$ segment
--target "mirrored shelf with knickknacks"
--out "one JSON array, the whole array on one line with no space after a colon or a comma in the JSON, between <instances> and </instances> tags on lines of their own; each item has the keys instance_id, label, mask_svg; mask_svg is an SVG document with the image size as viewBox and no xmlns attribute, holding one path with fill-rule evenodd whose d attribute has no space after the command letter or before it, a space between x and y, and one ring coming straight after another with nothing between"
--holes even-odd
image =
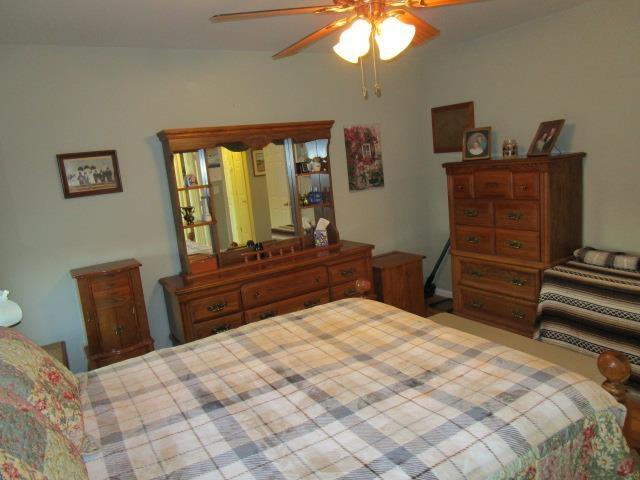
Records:
<instances>
[{"instance_id":1,"label":"mirrored shelf with knickknacks","mask_svg":"<svg viewBox=\"0 0 640 480\"><path fill-rule=\"evenodd\" d=\"M333 121L289 123L164 130L158 134L163 146L182 271L180 275L161 279L169 312L172 335L176 343L183 343L261 318L268 312L282 314L351 295L354 290L352 283L359 279L371 280L371 251L374 246L340 240L336 226L329 149ZM254 282L266 282L270 287L268 293L259 288L251 294L247 293ZM251 310L263 305L270 307L262 313ZM334 275L330 271L335 264L338 272ZM325 231L320 227L328 222Z\"/></svg>"}]
</instances>

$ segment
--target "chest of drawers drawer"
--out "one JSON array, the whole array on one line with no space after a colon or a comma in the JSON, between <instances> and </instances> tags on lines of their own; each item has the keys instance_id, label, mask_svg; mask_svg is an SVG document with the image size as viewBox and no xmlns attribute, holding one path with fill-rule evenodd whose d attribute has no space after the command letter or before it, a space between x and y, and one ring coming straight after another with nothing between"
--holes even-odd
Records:
<instances>
[{"instance_id":1,"label":"chest of drawers drawer","mask_svg":"<svg viewBox=\"0 0 640 480\"><path fill-rule=\"evenodd\" d=\"M228 330L242 326L244 324L242 311L234 314L228 315L203 322L194 325L194 332L193 330L194 339L199 339L218 334Z\"/></svg>"},{"instance_id":2,"label":"chest of drawers drawer","mask_svg":"<svg viewBox=\"0 0 640 480\"><path fill-rule=\"evenodd\" d=\"M355 281L350 282L335 286L331 288L331 300L335 301L347 298L354 298L359 296L358 292L355 286Z\"/></svg>"},{"instance_id":3,"label":"chest of drawers drawer","mask_svg":"<svg viewBox=\"0 0 640 480\"><path fill-rule=\"evenodd\" d=\"M329 302L330 300L330 294L328 288L323 290L317 291L260 307L252 309L246 311L246 322L250 323L289 313L306 309Z\"/></svg>"},{"instance_id":4,"label":"chest of drawers drawer","mask_svg":"<svg viewBox=\"0 0 640 480\"><path fill-rule=\"evenodd\" d=\"M288 298L308 292L324 288L328 286L328 275L326 267L318 267L313 269L296 272L283 276L261 281L249 283L243 286L241 290L243 303L245 309L267 304L280 300Z\"/></svg>"},{"instance_id":5,"label":"chest of drawers drawer","mask_svg":"<svg viewBox=\"0 0 640 480\"><path fill-rule=\"evenodd\" d=\"M497 255L535 261L540 261L540 235L536 232L517 230L496 230L495 236L496 250Z\"/></svg>"},{"instance_id":6,"label":"chest of drawers drawer","mask_svg":"<svg viewBox=\"0 0 640 480\"><path fill-rule=\"evenodd\" d=\"M475 198L511 198L512 192L512 177L510 171L502 170L491 170L487 171L477 171L474 175L473 183Z\"/></svg>"},{"instance_id":7,"label":"chest of drawers drawer","mask_svg":"<svg viewBox=\"0 0 640 480\"><path fill-rule=\"evenodd\" d=\"M202 322L234 313L241 310L240 294L236 291L221 293L213 293L207 297L191 301L187 303L187 308L194 323Z\"/></svg>"},{"instance_id":8,"label":"chest of drawers drawer","mask_svg":"<svg viewBox=\"0 0 640 480\"><path fill-rule=\"evenodd\" d=\"M483 201L467 201L461 200L456 202L454 209L455 221L457 225L482 226L493 226L493 206L491 202Z\"/></svg>"},{"instance_id":9,"label":"chest of drawers drawer","mask_svg":"<svg viewBox=\"0 0 640 480\"><path fill-rule=\"evenodd\" d=\"M539 174L536 172L514 172L513 175L514 198L519 199L537 199L540 195L540 183Z\"/></svg>"},{"instance_id":10,"label":"chest of drawers drawer","mask_svg":"<svg viewBox=\"0 0 640 480\"><path fill-rule=\"evenodd\" d=\"M532 336L535 327L536 313L537 308L535 303L524 302L484 292L475 289L460 287L461 303L461 314L473 317L478 317L494 325L528 336Z\"/></svg>"},{"instance_id":11,"label":"chest of drawers drawer","mask_svg":"<svg viewBox=\"0 0 640 480\"><path fill-rule=\"evenodd\" d=\"M370 274L367 270L367 265L365 259L358 259L329 267L329 280L332 285L360 278L369 278Z\"/></svg>"},{"instance_id":12,"label":"chest of drawers drawer","mask_svg":"<svg viewBox=\"0 0 640 480\"><path fill-rule=\"evenodd\" d=\"M456 257L454 260L460 284L476 288L497 292L531 301L537 301L539 290L539 274L537 270L508 265L468 259L463 257Z\"/></svg>"},{"instance_id":13,"label":"chest of drawers drawer","mask_svg":"<svg viewBox=\"0 0 640 480\"><path fill-rule=\"evenodd\" d=\"M457 175L453 175L452 180L452 194L454 198L459 199L468 199L473 198L473 189L472 184L473 180L473 176L469 174L459 174Z\"/></svg>"},{"instance_id":14,"label":"chest of drawers drawer","mask_svg":"<svg viewBox=\"0 0 640 480\"><path fill-rule=\"evenodd\" d=\"M500 228L509 228L531 230L539 230L540 217L539 210L539 206L538 202L528 201L495 201L495 225Z\"/></svg>"},{"instance_id":15,"label":"chest of drawers drawer","mask_svg":"<svg viewBox=\"0 0 640 480\"><path fill-rule=\"evenodd\" d=\"M493 254L495 249L494 246L494 230L491 228L458 226L455 231L456 248L463 251L486 254Z\"/></svg>"}]
</instances>

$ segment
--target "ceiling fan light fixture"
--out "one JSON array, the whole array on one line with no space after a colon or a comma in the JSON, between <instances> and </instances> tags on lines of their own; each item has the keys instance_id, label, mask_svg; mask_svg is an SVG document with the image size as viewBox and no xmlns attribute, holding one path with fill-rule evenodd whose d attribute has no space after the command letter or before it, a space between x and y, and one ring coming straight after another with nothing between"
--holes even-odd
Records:
<instances>
[{"instance_id":1,"label":"ceiling fan light fixture","mask_svg":"<svg viewBox=\"0 0 640 480\"><path fill-rule=\"evenodd\" d=\"M391 16L386 19L376 26L375 39L378 46L379 54L381 60L391 60L404 51L411 44L416 32L416 27L402 22L395 17Z\"/></svg>"},{"instance_id":2,"label":"ceiling fan light fixture","mask_svg":"<svg viewBox=\"0 0 640 480\"><path fill-rule=\"evenodd\" d=\"M358 19L346 30L341 34L339 43L332 47L335 53L345 60L351 63L357 63L359 58L365 55L369 52L370 46L369 40L373 26L367 21L363 19Z\"/></svg>"}]
</instances>

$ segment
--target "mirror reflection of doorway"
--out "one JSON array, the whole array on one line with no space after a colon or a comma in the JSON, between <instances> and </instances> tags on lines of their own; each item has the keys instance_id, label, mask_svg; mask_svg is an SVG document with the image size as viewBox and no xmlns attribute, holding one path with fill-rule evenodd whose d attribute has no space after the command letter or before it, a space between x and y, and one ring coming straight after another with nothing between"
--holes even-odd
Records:
<instances>
[{"instance_id":1,"label":"mirror reflection of doorway","mask_svg":"<svg viewBox=\"0 0 640 480\"><path fill-rule=\"evenodd\" d=\"M228 208L231 239L229 246L245 245L248 241L256 238L253 217L253 211L251 199L251 190L249 182L246 152L233 152L225 148L221 148L221 164L225 181L225 198Z\"/></svg>"},{"instance_id":2,"label":"mirror reflection of doorway","mask_svg":"<svg viewBox=\"0 0 640 480\"><path fill-rule=\"evenodd\" d=\"M292 219L292 211L290 202L289 183L286 167L286 161L284 147L285 146L270 144L262 150L264 156L266 175L267 191L269 207L269 213L271 229L271 238L276 239L284 239L294 235L294 229Z\"/></svg>"}]
</instances>

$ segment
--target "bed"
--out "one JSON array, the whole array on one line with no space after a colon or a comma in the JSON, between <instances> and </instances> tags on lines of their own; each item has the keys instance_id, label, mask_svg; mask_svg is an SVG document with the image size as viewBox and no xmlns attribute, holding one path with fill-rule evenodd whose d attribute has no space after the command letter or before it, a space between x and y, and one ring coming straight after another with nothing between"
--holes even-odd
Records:
<instances>
[{"instance_id":1,"label":"bed","mask_svg":"<svg viewBox=\"0 0 640 480\"><path fill-rule=\"evenodd\" d=\"M633 385L638 385L640 381L640 272L630 269L612 268L616 259L616 255L591 249L582 249L575 252L575 258L567 263L548 269L544 273L538 310L538 326L536 336L541 341L563 346L577 351L595 356L609 349L614 349L625 353L631 364ZM625 254L623 258L631 258ZM597 264L584 263L590 261Z\"/></svg>"},{"instance_id":2,"label":"bed","mask_svg":"<svg viewBox=\"0 0 640 480\"><path fill-rule=\"evenodd\" d=\"M90 479L227 479L412 478L427 479L640 478L620 429L625 409L595 383L550 363L377 302L349 299L262 321L192 343L155 352L84 374L81 395L85 429L99 448L84 458Z\"/></svg>"}]
</instances>

